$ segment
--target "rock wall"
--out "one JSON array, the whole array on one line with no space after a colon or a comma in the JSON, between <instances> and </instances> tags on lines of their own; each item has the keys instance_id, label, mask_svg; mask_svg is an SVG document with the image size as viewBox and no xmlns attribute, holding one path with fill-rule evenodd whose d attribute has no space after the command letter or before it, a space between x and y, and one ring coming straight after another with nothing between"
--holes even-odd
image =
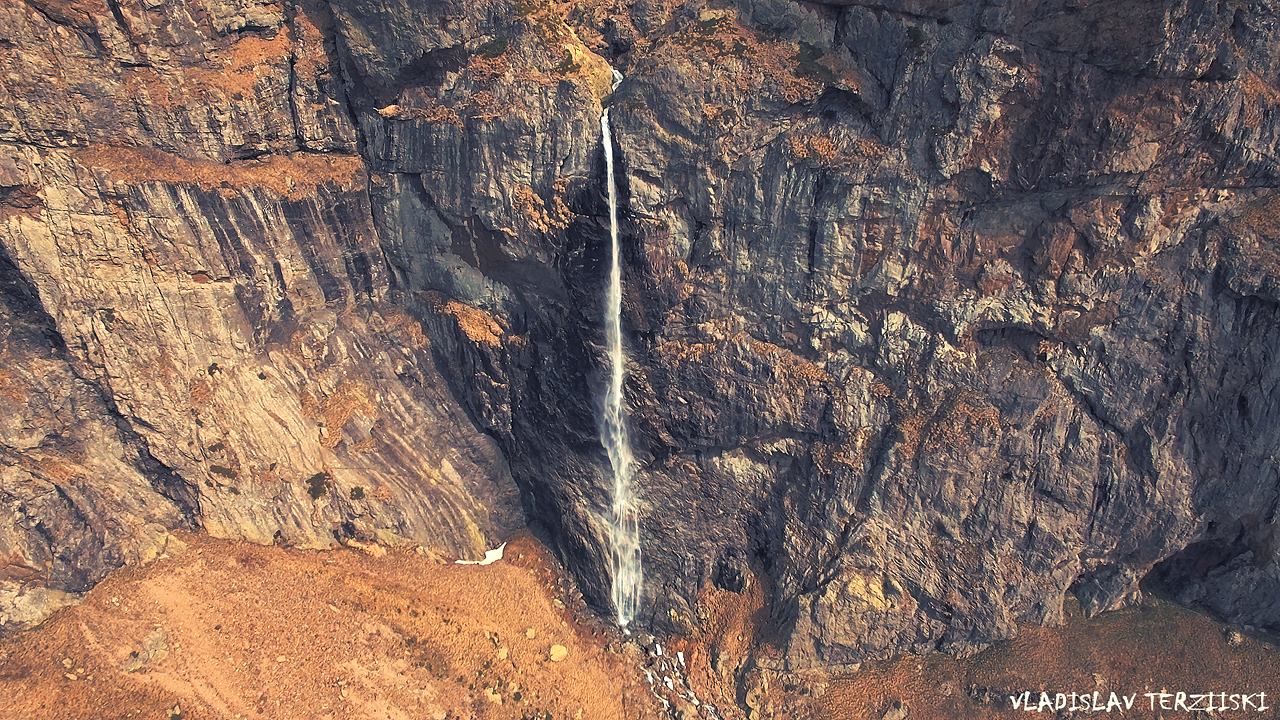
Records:
<instances>
[{"instance_id":1,"label":"rock wall","mask_svg":"<svg viewBox=\"0 0 1280 720\"><path fill-rule=\"evenodd\" d=\"M1208 3L841 4L841 9L762 1L672 14L658 36L636 28L629 72L614 111L629 184L632 326L636 331L636 425L649 453L641 482L650 504L650 572L671 584L652 586L651 608L679 622L695 616L696 591L722 568L757 563L773 582L774 615L791 663L845 663L904 647L964 650L1015 632L1017 622L1056 622L1069 592L1093 612L1126 603L1153 565L1197 539L1243 525L1260 540L1252 564L1273 568L1277 474L1275 281L1277 6ZM1275 627L1275 612L1252 612L1250 620Z\"/></svg>"},{"instance_id":2,"label":"rock wall","mask_svg":"<svg viewBox=\"0 0 1280 720\"><path fill-rule=\"evenodd\" d=\"M69 378L40 373L52 393L81 392L105 409L65 434L114 469L40 481L127 496L88 501L96 513L167 527L186 522L220 535L321 545L356 536L474 553L526 518L543 527L594 603L608 603L603 522L608 483L594 423L601 364L601 291L608 249L597 118L611 103L624 204L625 318L631 357L627 391L644 509L645 623L675 633L706 621L697 598L706 587L766 587L768 632L788 666L845 664L909 649L971 650L1030 623L1059 622L1069 593L1095 612L1130 602L1147 578L1229 618L1276 630L1276 559L1280 275L1277 179L1280 150L1280 6L1268 0L946 3L927 0L578 3L411 1L80 3L26 0L0 12L9 103L3 122L3 251L14 288L6 357L49 357ZM89 583L139 543L19 495L11 504L65 519L55 540L41 540L42 519L0 532L0 544L36 585L76 590L60 573L87 567ZM16 430L6 430L0 493L23 487L39 459ZM78 536L123 549L101 562L74 548ZM38 556L38 542L64 551L63 566ZM610 98L607 59L627 76ZM21 427L47 427L28 406ZM3 387L32 392L30 373Z\"/></svg>"},{"instance_id":3,"label":"rock wall","mask_svg":"<svg viewBox=\"0 0 1280 720\"><path fill-rule=\"evenodd\" d=\"M391 282L375 225L368 177L332 54L333 40L325 7L263 3L78 4L29 2L0 9L9 116L0 130L0 177L5 205L0 224L0 255L13 278L4 349L6 392L19 403L5 425L1 493L15 521L0 528L5 588L18 595L41 585L80 592L165 527L196 525L217 536L321 547L350 539L419 544L450 554L477 556L523 522L507 462L492 440L480 432L445 387L421 321L388 300Z\"/></svg>"}]
</instances>

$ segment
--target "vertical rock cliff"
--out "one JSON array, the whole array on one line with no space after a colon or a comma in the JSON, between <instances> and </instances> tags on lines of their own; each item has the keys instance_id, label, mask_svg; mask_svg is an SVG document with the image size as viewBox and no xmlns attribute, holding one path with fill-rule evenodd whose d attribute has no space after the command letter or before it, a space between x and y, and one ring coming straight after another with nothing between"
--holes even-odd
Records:
<instances>
[{"instance_id":1,"label":"vertical rock cliff","mask_svg":"<svg viewBox=\"0 0 1280 720\"><path fill-rule=\"evenodd\" d=\"M1 492L14 521L0 526L4 592L25 597L32 586L81 591L110 568L156 545L159 528L193 524L215 535L320 547L350 538L426 545L457 554L478 554L521 523L515 487L503 455L446 389L421 322L389 299L392 281L375 226L369 178L336 64L330 14L325 6L265 3L22 3L0 10L7 98L0 130L0 174L4 203L0 244L5 282L4 388L14 410L6 417Z\"/></svg>"},{"instance_id":2,"label":"vertical rock cliff","mask_svg":"<svg viewBox=\"0 0 1280 720\"><path fill-rule=\"evenodd\" d=\"M705 621L697 597L707 586L766 588L769 628L791 666L849 663L906 649L966 650L1014 633L1018 622L1056 623L1069 593L1094 612L1122 605L1148 584L1242 622L1279 629L1277 552L1280 235L1280 7L1268 0L946 3L927 0L578 3L344 0L273 3L257 0L23 0L0 11L5 103L0 112L0 278L4 284L2 395L17 408L0 426L0 494L16 521L0 528L0 598L21 621L43 587L78 592L111 567L164 547L163 528L192 524L216 535L314 545L366 538L475 554L526 519L542 526L593 602L607 610L608 465L595 432L603 353L602 292L609 252L598 119L611 82L607 58L628 77L608 100L618 148L631 432L637 456L646 580L640 623L675 633Z\"/></svg>"}]
</instances>

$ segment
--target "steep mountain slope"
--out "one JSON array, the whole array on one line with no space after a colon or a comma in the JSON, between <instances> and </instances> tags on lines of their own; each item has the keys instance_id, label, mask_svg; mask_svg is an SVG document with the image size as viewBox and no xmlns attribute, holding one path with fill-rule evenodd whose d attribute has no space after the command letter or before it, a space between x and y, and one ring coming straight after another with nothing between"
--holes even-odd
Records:
<instances>
[{"instance_id":1,"label":"steep mountain slope","mask_svg":"<svg viewBox=\"0 0 1280 720\"><path fill-rule=\"evenodd\" d=\"M8 370L37 355L58 369L3 375L18 410L0 437L0 491L21 518L0 530L5 592L44 586L78 592L171 526L194 525L220 536L321 546L356 537L478 554L527 519L543 528L593 604L607 605L607 465L595 433L607 240L598 115L611 104L623 201L624 319L631 357L627 391L643 506L644 624L671 633L701 626L705 591L760 583L781 665L843 664L911 648L969 649L1015 632L1017 622L1058 623L1071 593L1092 613L1131 601L1145 578L1237 621L1278 629L1275 525L1279 483L1277 181L1280 135L1280 7L1268 0L933 2L578 3L344 0L325 2L25 0L0 10L7 102L0 126ZM95 463L52 474L38 463L73 443ZM30 435L53 418L69 429L43 441ZM627 77L611 96L609 63Z\"/></svg>"}]
</instances>

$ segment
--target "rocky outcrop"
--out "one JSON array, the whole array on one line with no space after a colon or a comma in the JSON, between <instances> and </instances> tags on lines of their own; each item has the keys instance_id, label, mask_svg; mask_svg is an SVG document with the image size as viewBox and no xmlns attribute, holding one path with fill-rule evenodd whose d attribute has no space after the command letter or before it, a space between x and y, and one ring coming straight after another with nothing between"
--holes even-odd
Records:
<instances>
[{"instance_id":1,"label":"rocky outcrop","mask_svg":"<svg viewBox=\"0 0 1280 720\"><path fill-rule=\"evenodd\" d=\"M1258 599L1274 585L1277 421L1277 159L1280 155L1280 6L1212 0L980 4L919 1L574 4L372 0L288 3L168 3L163 12L121 1L105 14L50 0L28 0L4 11L12 103L4 127L4 256L51 353L98 403L120 467L94 487L132 487L161 528L188 522L220 535L323 545L355 534L474 553L525 517L543 526L592 601L607 604L605 460L596 436L606 229L597 117L607 101L617 136L626 263L624 322L631 354L627 393L644 511L645 624L672 633L702 624L704 588L765 587L770 631L789 667L850 663L907 649L971 650L1030 623L1059 622L1069 593L1097 612L1132 600L1147 575L1230 618L1273 628L1279 620ZM36 28L62 42L58 63L41 63ZM145 517L116 497L93 506L109 516ZM126 547L78 518L64 530ZM44 585L75 589L28 559ZM610 97L607 57L627 78ZM34 547L34 531L19 528L9 547ZM73 549L67 567L89 566Z\"/></svg>"},{"instance_id":2,"label":"rocky outcrop","mask_svg":"<svg viewBox=\"0 0 1280 720\"><path fill-rule=\"evenodd\" d=\"M0 339L3 343L3 369L0 373L0 393L7 409L0 421L0 490L6 521L0 528L0 549L6 562L0 569L0 625L28 625L72 599L71 593L87 590L111 568L124 562L148 559L165 549L169 528L185 523L181 503L190 500L179 479L162 469L138 442L109 399L91 382L79 376L49 317L45 316L32 289L9 262L0 260Z\"/></svg>"},{"instance_id":3,"label":"rocky outcrop","mask_svg":"<svg viewBox=\"0 0 1280 720\"><path fill-rule=\"evenodd\" d=\"M1277 343L1270 254L1277 237L1264 221L1276 201L1276 8L1207 3L969 6L854 2L838 9L764 2L673 16L662 36L635 57L614 112L630 189L638 436L648 444L650 566L672 585L656 590L650 607L677 620L696 611L691 602L719 565L757 563L773 582L774 613L792 664L852 662L903 647L965 649L1014 633L1018 622L1056 622L1069 592L1094 611L1124 604L1153 565L1218 525L1244 522L1256 536L1274 536L1277 374L1268 359Z\"/></svg>"},{"instance_id":4,"label":"rocky outcrop","mask_svg":"<svg viewBox=\"0 0 1280 720\"><path fill-rule=\"evenodd\" d=\"M0 441L4 451L6 509L16 520L0 532L0 548L23 584L76 591L140 552L133 548L154 534L146 528L191 524L219 536L321 547L351 538L426 545L456 555L478 555L522 523L508 466L492 440L479 433L442 382L421 322L387 301L390 281L373 221L368 177L335 68L324 8L270 4L145 6L107 4L100 13L77 5L34 2L5 7L5 56L18 102L0 138L0 174L5 203L0 248L16 293L5 352L9 392L23 400ZM62 452L79 457L45 469Z\"/></svg>"}]
</instances>

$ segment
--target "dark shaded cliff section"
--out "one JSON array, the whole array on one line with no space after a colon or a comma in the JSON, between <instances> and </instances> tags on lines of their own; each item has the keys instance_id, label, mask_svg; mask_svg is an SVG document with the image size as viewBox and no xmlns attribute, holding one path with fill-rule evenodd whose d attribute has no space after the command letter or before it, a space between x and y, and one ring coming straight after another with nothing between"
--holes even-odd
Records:
<instances>
[{"instance_id":1,"label":"dark shaded cliff section","mask_svg":"<svg viewBox=\"0 0 1280 720\"><path fill-rule=\"evenodd\" d=\"M1129 603L1146 584L1234 621L1280 630L1272 598L1277 578L1280 304L1280 6L1268 1L1064 2L617 3L613 5L377 0L112 3L113 11L51 0L27 0L0 11L3 61L22 76L0 118L3 249L31 297L28 311L103 409L126 472L74 472L46 483L113 491L90 505L111 518L143 517L129 502L155 503L154 527L188 521L218 535L319 546L358 538L477 553L525 519L540 524L596 605L608 602L602 513L609 485L595 427L605 235L598 119L604 101L613 107L623 203L628 394L644 510L645 624L672 633L704 623L703 588L766 587L768 633L786 665L844 664L908 649L970 650L1030 624L1059 622L1068 594L1095 612ZM32 547L50 547L95 577L128 557L90 557L75 540L42 540L34 491L13 501L38 520L0 531L0 555L32 571L5 587L78 589ZM69 517L58 537L88 536L105 548L140 545ZM34 458L5 455L0 493L20 486ZM627 76L611 97L606 59ZM35 352L22 334L4 352ZM42 427L29 403L15 415Z\"/></svg>"}]
</instances>

